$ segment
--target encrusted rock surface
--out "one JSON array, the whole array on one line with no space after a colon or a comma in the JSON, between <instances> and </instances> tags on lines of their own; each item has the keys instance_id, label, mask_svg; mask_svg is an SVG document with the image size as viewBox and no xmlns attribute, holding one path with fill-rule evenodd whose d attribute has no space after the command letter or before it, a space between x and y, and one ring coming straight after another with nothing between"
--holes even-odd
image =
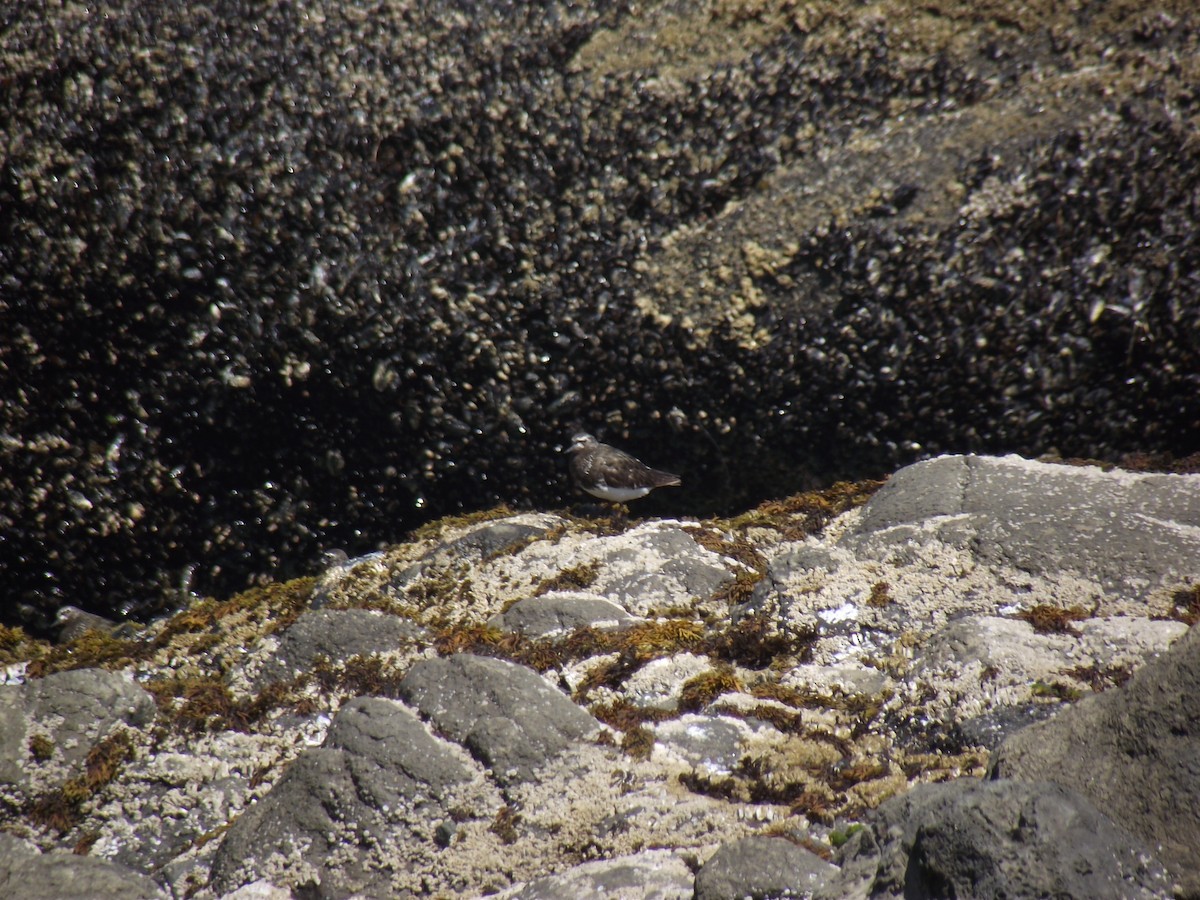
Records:
<instances>
[{"instance_id":1,"label":"encrusted rock surface","mask_svg":"<svg viewBox=\"0 0 1200 900\"><path fill-rule=\"evenodd\" d=\"M1172 880L1154 859L1151 850L1071 790L1049 782L992 781L976 782L964 779L952 783L919 785L906 795L886 801L871 817L866 828L854 835L839 856L842 870L814 893L816 900L846 900L850 898L963 897L1090 897L1099 900L1146 900L1172 897Z\"/></svg>"},{"instance_id":2,"label":"encrusted rock surface","mask_svg":"<svg viewBox=\"0 0 1200 900\"><path fill-rule=\"evenodd\" d=\"M495 805L497 801L452 744L434 738L413 712L387 699L363 697L346 704L333 720L322 748L305 750L265 796L233 823L213 861L212 884L221 892L264 876L288 885L317 885L324 896L359 894L381 896L390 893L389 866L402 859L404 868L436 864L438 848L430 839L442 816L456 804Z\"/></svg>"},{"instance_id":3,"label":"encrusted rock surface","mask_svg":"<svg viewBox=\"0 0 1200 900\"><path fill-rule=\"evenodd\" d=\"M61 851L41 853L33 845L0 832L0 888L6 896L28 900L92 900L97 897L106 900L165 900L169 895L149 878L115 864L90 856L80 856Z\"/></svg>"},{"instance_id":4,"label":"encrusted rock surface","mask_svg":"<svg viewBox=\"0 0 1200 900\"><path fill-rule=\"evenodd\" d=\"M150 0L15 6L0 37L5 140L0 151L0 578L8 594L3 619L48 629L60 605L144 620L193 591L227 596L258 575L303 574L330 547L357 556L400 538L412 525L462 508L555 506L571 494L554 450L580 425L682 474L683 490L642 506L657 513L723 513L840 477L875 477L924 455L972 450L1114 459L1129 452L1194 454L1200 426L1197 188L1200 21L1194 0L1005 3L807 0L614 3L315 0L300 12L288 3L163 4Z\"/></svg>"},{"instance_id":5,"label":"encrusted rock surface","mask_svg":"<svg viewBox=\"0 0 1200 900\"><path fill-rule=\"evenodd\" d=\"M1078 791L1102 808L1115 811L1114 819L1142 840L1159 848L1160 859L1184 873L1184 887L1190 896L1200 895L1200 873L1194 864L1196 847L1200 846L1200 761L1195 754L1200 735L1200 712L1195 701L1200 689L1200 630L1193 628L1170 652L1137 671L1123 689L1088 698L1051 721L1014 734L1002 744L992 759L990 775L1003 778L1050 779Z\"/></svg>"},{"instance_id":6,"label":"encrusted rock surface","mask_svg":"<svg viewBox=\"0 0 1200 900\"><path fill-rule=\"evenodd\" d=\"M449 658L423 661L412 667L398 687L399 696L426 718L439 734L464 746L486 766L501 786L534 780L537 770L550 759L575 744L595 735L600 729L599 724L533 670L512 663L457 653Z\"/></svg>"},{"instance_id":7,"label":"encrusted rock surface","mask_svg":"<svg viewBox=\"0 0 1200 900\"><path fill-rule=\"evenodd\" d=\"M560 875L546 877L498 895L503 900L574 900L581 897L603 897L613 900L688 900L693 896L692 873L684 861L667 851L649 851L630 858L621 858L582 864Z\"/></svg>"},{"instance_id":8,"label":"encrusted rock surface","mask_svg":"<svg viewBox=\"0 0 1200 900\"><path fill-rule=\"evenodd\" d=\"M737 900L741 898L798 897L810 895L837 872L835 868L811 852L784 839L752 836L724 845L696 872L694 900Z\"/></svg>"},{"instance_id":9,"label":"encrusted rock surface","mask_svg":"<svg viewBox=\"0 0 1200 900\"><path fill-rule=\"evenodd\" d=\"M9 629L0 634L6 684L0 686L0 872L20 872L33 897L69 889L47 855L74 849L98 871L95 896L275 897L283 890L313 896L579 897L904 896L906 877L932 895L1101 897L1194 895L1200 871L1188 850L1196 830L1195 646L1200 594L1200 476L1147 476L1007 458L939 458L898 472L888 484L848 484L772 502L731 519L667 520L498 511L440 522L377 554L335 562L321 575L193 605L131 637L92 631L56 648ZM1088 541L1110 541L1112 524L1147 510L1147 491L1159 498L1142 521L1144 546L1172 546L1172 559L1131 555L1115 570L1085 552ZM553 629L533 628L513 610L563 599L579 617L555 616ZM1024 525L1054 518L1067 533L1048 531L1036 558L1021 548ZM944 473L971 472L973 505L945 491ZM1106 524L1085 535L1076 531L1091 516ZM1006 553L972 534L1013 545Z\"/></svg>"},{"instance_id":10,"label":"encrusted rock surface","mask_svg":"<svg viewBox=\"0 0 1200 900\"><path fill-rule=\"evenodd\" d=\"M0 783L28 788L32 781L44 777L44 766L69 769L80 765L98 740L106 736L117 726L144 727L155 719L154 699L127 674L92 670L76 670L59 672L0 693ZM20 763L26 759L31 742L40 738L48 749L43 754L35 779Z\"/></svg>"},{"instance_id":11,"label":"encrusted rock surface","mask_svg":"<svg viewBox=\"0 0 1200 900\"><path fill-rule=\"evenodd\" d=\"M884 487L855 529L855 549L884 559L929 533L946 545L969 547L976 557L1035 575L1077 573L1103 587L1101 597L1113 597L1100 610L1108 615L1120 614L1119 600L1142 602L1163 580L1191 575L1190 564L1197 540L1192 523L1200 520L1200 498L1186 480L1166 475L1103 472L1093 467L1081 467L1078 472L1051 469L1013 456L999 460L955 455L907 467Z\"/></svg>"},{"instance_id":12,"label":"encrusted rock surface","mask_svg":"<svg viewBox=\"0 0 1200 900\"><path fill-rule=\"evenodd\" d=\"M521 600L491 620L490 624L499 629L532 637L548 637L567 633L582 627L610 628L630 625L635 619L621 606L603 597L576 592L561 592L557 591Z\"/></svg>"},{"instance_id":13,"label":"encrusted rock surface","mask_svg":"<svg viewBox=\"0 0 1200 900\"><path fill-rule=\"evenodd\" d=\"M352 656L385 652L429 636L423 630L399 618L357 609L339 610L316 609L304 614L284 632L273 652L265 658L255 672L255 686L260 688L274 681L287 680L309 670L322 658L343 660Z\"/></svg>"}]
</instances>

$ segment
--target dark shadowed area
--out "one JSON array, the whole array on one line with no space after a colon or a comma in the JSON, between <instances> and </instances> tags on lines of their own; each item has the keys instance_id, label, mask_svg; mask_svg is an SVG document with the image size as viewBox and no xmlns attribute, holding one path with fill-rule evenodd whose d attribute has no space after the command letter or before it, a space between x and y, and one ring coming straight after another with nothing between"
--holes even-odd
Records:
<instances>
[{"instance_id":1,"label":"dark shadowed area","mask_svg":"<svg viewBox=\"0 0 1200 900\"><path fill-rule=\"evenodd\" d=\"M683 486L639 501L634 514L721 513L841 477L879 475L916 458L948 451L1054 453L1116 461L1129 452L1182 458L1200 449L1200 143L1197 136L1198 24L1193 4L924 3L385 3L172 5L129 1L8 12L0 41L0 515L0 621L43 628L61 605L146 618L189 591L225 595L257 578L310 572L323 549L372 550L436 515L498 504L545 508L577 502L560 448L581 428L683 478Z\"/></svg>"}]
</instances>

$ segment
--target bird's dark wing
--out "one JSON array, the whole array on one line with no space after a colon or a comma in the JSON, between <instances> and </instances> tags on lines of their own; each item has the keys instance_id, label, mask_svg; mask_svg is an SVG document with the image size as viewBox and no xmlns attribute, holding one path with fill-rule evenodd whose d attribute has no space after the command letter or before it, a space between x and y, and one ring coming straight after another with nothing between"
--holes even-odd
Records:
<instances>
[{"instance_id":1,"label":"bird's dark wing","mask_svg":"<svg viewBox=\"0 0 1200 900\"><path fill-rule=\"evenodd\" d=\"M645 487L655 487L679 483L677 476L648 467L632 456L617 449L605 447L602 452L595 455L591 469L591 476L613 488L630 489Z\"/></svg>"}]
</instances>

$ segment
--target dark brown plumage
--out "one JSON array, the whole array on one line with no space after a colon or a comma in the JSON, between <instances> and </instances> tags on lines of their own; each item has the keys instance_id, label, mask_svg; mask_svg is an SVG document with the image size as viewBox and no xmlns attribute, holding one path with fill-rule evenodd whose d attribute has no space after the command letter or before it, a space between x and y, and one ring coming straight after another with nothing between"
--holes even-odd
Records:
<instances>
[{"instance_id":1,"label":"dark brown plumage","mask_svg":"<svg viewBox=\"0 0 1200 900\"><path fill-rule=\"evenodd\" d=\"M571 445L566 449L571 455L570 468L573 479L581 489L598 498L616 502L622 502L643 497L655 488L680 485L681 481L677 475L648 467L632 456L620 450L598 441L591 434L579 433L573 436Z\"/></svg>"}]
</instances>

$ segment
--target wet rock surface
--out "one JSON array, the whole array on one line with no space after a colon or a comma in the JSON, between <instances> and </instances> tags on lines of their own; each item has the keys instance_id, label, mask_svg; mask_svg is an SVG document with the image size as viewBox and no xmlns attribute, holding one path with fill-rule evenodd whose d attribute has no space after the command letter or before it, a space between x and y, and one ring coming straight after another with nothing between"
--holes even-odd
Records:
<instances>
[{"instance_id":1,"label":"wet rock surface","mask_svg":"<svg viewBox=\"0 0 1200 900\"><path fill-rule=\"evenodd\" d=\"M1145 506L1144 476L1004 458L941 459L898 472L885 490L870 482L776 500L729 519L643 520L502 511L438 521L409 541L363 557L334 560L321 576L201 601L131 637L91 631L56 647L8 629L0 642L0 873L18 871L29 896L52 896L95 867L98 896L314 896L703 897L777 896L960 896L1167 897L1194 890L1196 734L1191 719L1200 580L1200 544L1179 540L1197 529L1187 497L1200 495L1200 475L1154 481L1179 502L1143 519L1147 547L1177 541L1171 567L1152 555L1126 557L1121 571L1088 564L1075 529L1091 515L1106 524ZM969 471L984 505L929 504L930 474ZM591 598L580 620L554 614L554 629L527 628L514 609L564 599ZM1069 533L1047 535L1036 572L1023 567L1021 523L1053 520ZM962 536L974 528L1013 544L1014 556ZM1014 490L1013 471L1046 490ZM56 854L89 863L55 868Z\"/></svg>"},{"instance_id":2,"label":"wet rock surface","mask_svg":"<svg viewBox=\"0 0 1200 900\"><path fill-rule=\"evenodd\" d=\"M48 630L60 605L143 620L200 592L225 596L258 575L302 574L331 546L359 556L438 514L502 502L547 507L572 497L556 447L579 425L683 475L682 492L645 501L644 511L709 514L845 476L877 475L925 454L967 450L1113 458L1128 452L1191 454L1197 445L1200 308L1191 276L1200 266L1195 220L1197 25L1191 1L1072 8L1045 0L980 10L977 4L708 3L487 5L327 3L302 20L287 6L176 7L126 1L16 13L0 40L7 142L0 154L0 518L5 524L3 620Z\"/></svg>"}]
</instances>

